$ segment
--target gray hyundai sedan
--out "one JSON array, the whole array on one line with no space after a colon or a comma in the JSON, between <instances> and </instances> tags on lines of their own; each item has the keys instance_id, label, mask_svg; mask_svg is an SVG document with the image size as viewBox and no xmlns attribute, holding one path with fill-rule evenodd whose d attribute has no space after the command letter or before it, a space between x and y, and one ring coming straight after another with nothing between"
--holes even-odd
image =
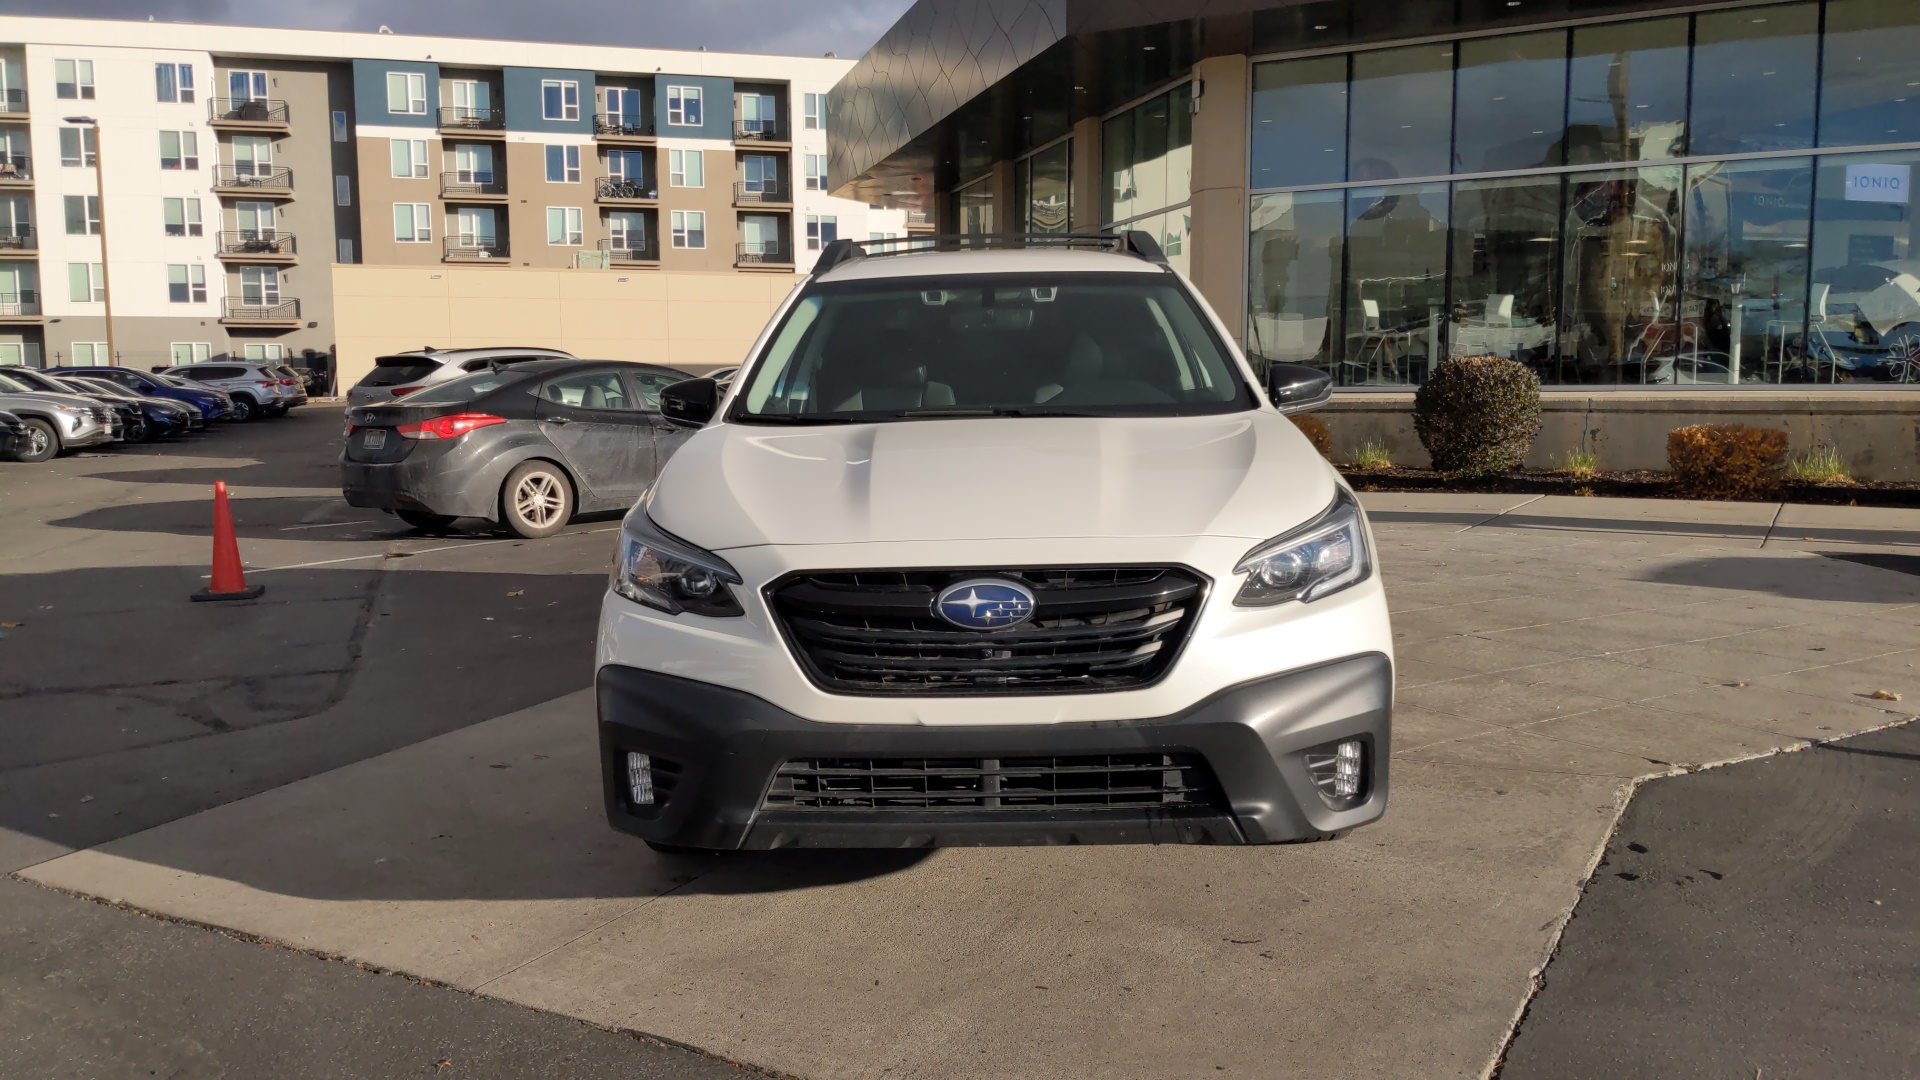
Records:
<instances>
[{"instance_id":1,"label":"gray hyundai sedan","mask_svg":"<svg viewBox=\"0 0 1920 1080\"><path fill-rule=\"evenodd\" d=\"M577 513L627 509L649 486L663 463L690 433L660 418L659 391L692 376L669 367L612 361L551 360L516 364L478 372L416 392L391 403L349 408L341 470L343 494L350 505L391 511L408 524L425 531L442 531L459 518L483 518L521 537L538 538L556 533Z\"/></svg>"}]
</instances>

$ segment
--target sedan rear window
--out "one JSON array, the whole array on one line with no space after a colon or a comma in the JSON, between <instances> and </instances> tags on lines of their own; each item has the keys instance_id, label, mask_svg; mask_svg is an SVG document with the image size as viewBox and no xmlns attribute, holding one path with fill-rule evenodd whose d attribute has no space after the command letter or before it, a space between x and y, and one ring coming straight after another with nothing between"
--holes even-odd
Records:
<instances>
[{"instance_id":1,"label":"sedan rear window","mask_svg":"<svg viewBox=\"0 0 1920 1080\"><path fill-rule=\"evenodd\" d=\"M437 361L415 357L393 356L377 358L375 367L361 381L360 385L377 387L398 386L424 379L434 373L441 365Z\"/></svg>"},{"instance_id":2,"label":"sedan rear window","mask_svg":"<svg viewBox=\"0 0 1920 1080\"><path fill-rule=\"evenodd\" d=\"M515 372L509 369L496 372L487 371L461 377L437 386L406 396L399 401L407 405L426 405L457 404L472 401L483 395L521 381L528 377L525 372Z\"/></svg>"}]
</instances>

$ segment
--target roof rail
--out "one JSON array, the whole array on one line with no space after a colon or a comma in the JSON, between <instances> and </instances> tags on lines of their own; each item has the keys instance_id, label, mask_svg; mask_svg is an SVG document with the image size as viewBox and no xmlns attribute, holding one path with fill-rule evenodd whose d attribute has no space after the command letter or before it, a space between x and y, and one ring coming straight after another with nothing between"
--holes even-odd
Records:
<instances>
[{"instance_id":1,"label":"roof rail","mask_svg":"<svg viewBox=\"0 0 1920 1080\"><path fill-rule=\"evenodd\" d=\"M947 234L860 241L839 238L828 244L815 264L811 276L820 276L843 264L870 257L918 253L1029 248L1089 248L1133 255L1149 262L1165 266L1168 260L1160 246L1148 232L1132 230L1121 232L1091 233Z\"/></svg>"}]
</instances>

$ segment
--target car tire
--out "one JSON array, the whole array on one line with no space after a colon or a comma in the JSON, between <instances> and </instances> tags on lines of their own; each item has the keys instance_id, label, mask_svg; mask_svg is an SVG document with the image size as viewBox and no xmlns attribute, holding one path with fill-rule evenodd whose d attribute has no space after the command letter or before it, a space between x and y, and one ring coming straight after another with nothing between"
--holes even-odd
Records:
<instances>
[{"instance_id":1,"label":"car tire","mask_svg":"<svg viewBox=\"0 0 1920 1080\"><path fill-rule=\"evenodd\" d=\"M16 449L13 456L14 460L25 463L40 463L48 460L61 453L62 445L57 429L50 423L40 418L27 417L22 420L29 430L25 442Z\"/></svg>"},{"instance_id":2,"label":"car tire","mask_svg":"<svg viewBox=\"0 0 1920 1080\"><path fill-rule=\"evenodd\" d=\"M233 399L232 409L228 418L232 421L238 423L245 423L255 419L259 412L258 408L249 396L241 394L236 394Z\"/></svg>"},{"instance_id":3,"label":"car tire","mask_svg":"<svg viewBox=\"0 0 1920 1080\"><path fill-rule=\"evenodd\" d=\"M564 527L571 518L575 503L573 490L565 473L557 466L547 461L537 459L522 463L511 471L503 485L500 500L501 520L508 531L521 538L536 539L551 536Z\"/></svg>"},{"instance_id":4,"label":"car tire","mask_svg":"<svg viewBox=\"0 0 1920 1080\"><path fill-rule=\"evenodd\" d=\"M154 426L143 417L138 419L123 429L123 441L136 444L143 444L155 441L158 437Z\"/></svg>"},{"instance_id":5,"label":"car tire","mask_svg":"<svg viewBox=\"0 0 1920 1080\"><path fill-rule=\"evenodd\" d=\"M453 516L406 510L398 510L394 513L403 522L419 531L431 533L444 533L457 519Z\"/></svg>"}]
</instances>

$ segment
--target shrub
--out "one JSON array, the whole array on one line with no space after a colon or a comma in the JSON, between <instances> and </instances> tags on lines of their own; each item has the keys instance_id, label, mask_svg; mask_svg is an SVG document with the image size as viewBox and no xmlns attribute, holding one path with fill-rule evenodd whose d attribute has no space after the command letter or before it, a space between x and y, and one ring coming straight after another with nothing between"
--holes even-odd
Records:
<instances>
[{"instance_id":1,"label":"shrub","mask_svg":"<svg viewBox=\"0 0 1920 1080\"><path fill-rule=\"evenodd\" d=\"M1330 459L1332 454L1332 434L1327 424L1319 418L1308 414L1293 414L1288 417L1322 456Z\"/></svg>"},{"instance_id":2,"label":"shrub","mask_svg":"<svg viewBox=\"0 0 1920 1080\"><path fill-rule=\"evenodd\" d=\"M1805 484L1843 486L1851 485L1852 481L1849 468L1835 446L1829 443L1822 443L1815 446L1804 454L1793 456L1787 462L1787 477L1792 481Z\"/></svg>"},{"instance_id":3,"label":"shrub","mask_svg":"<svg viewBox=\"0 0 1920 1080\"><path fill-rule=\"evenodd\" d=\"M1778 430L1735 425L1703 424L1672 430L1668 438L1668 463L1676 492L1687 497L1709 499L1753 499L1773 497L1780 487L1787 444L1786 434Z\"/></svg>"},{"instance_id":4,"label":"shrub","mask_svg":"<svg viewBox=\"0 0 1920 1080\"><path fill-rule=\"evenodd\" d=\"M1589 449L1574 449L1553 458L1553 470L1574 480L1584 480L1593 478L1597 473L1597 455Z\"/></svg>"},{"instance_id":5,"label":"shrub","mask_svg":"<svg viewBox=\"0 0 1920 1080\"><path fill-rule=\"evenodd\" d=\"M1450 359L1439 364L1415 396L1414 429L1439 472L1475 475L1511 471L1522 462L1540 428L1539 378L1522 364L1500 357L1476 356Z\"/></svg>"},{"instance_id":6,"label":"shrub","mask_svg":"<svg viewBox=\"0 0 1920 1080\"><path fill-rule=\"evenodd\" d=\"M1377 440L1369 439L1362 446L1350 464L1353 468L1363 470L1382 470L1391 468L1393 464L1387 447Z\"/></svg>"}]
</instances>

